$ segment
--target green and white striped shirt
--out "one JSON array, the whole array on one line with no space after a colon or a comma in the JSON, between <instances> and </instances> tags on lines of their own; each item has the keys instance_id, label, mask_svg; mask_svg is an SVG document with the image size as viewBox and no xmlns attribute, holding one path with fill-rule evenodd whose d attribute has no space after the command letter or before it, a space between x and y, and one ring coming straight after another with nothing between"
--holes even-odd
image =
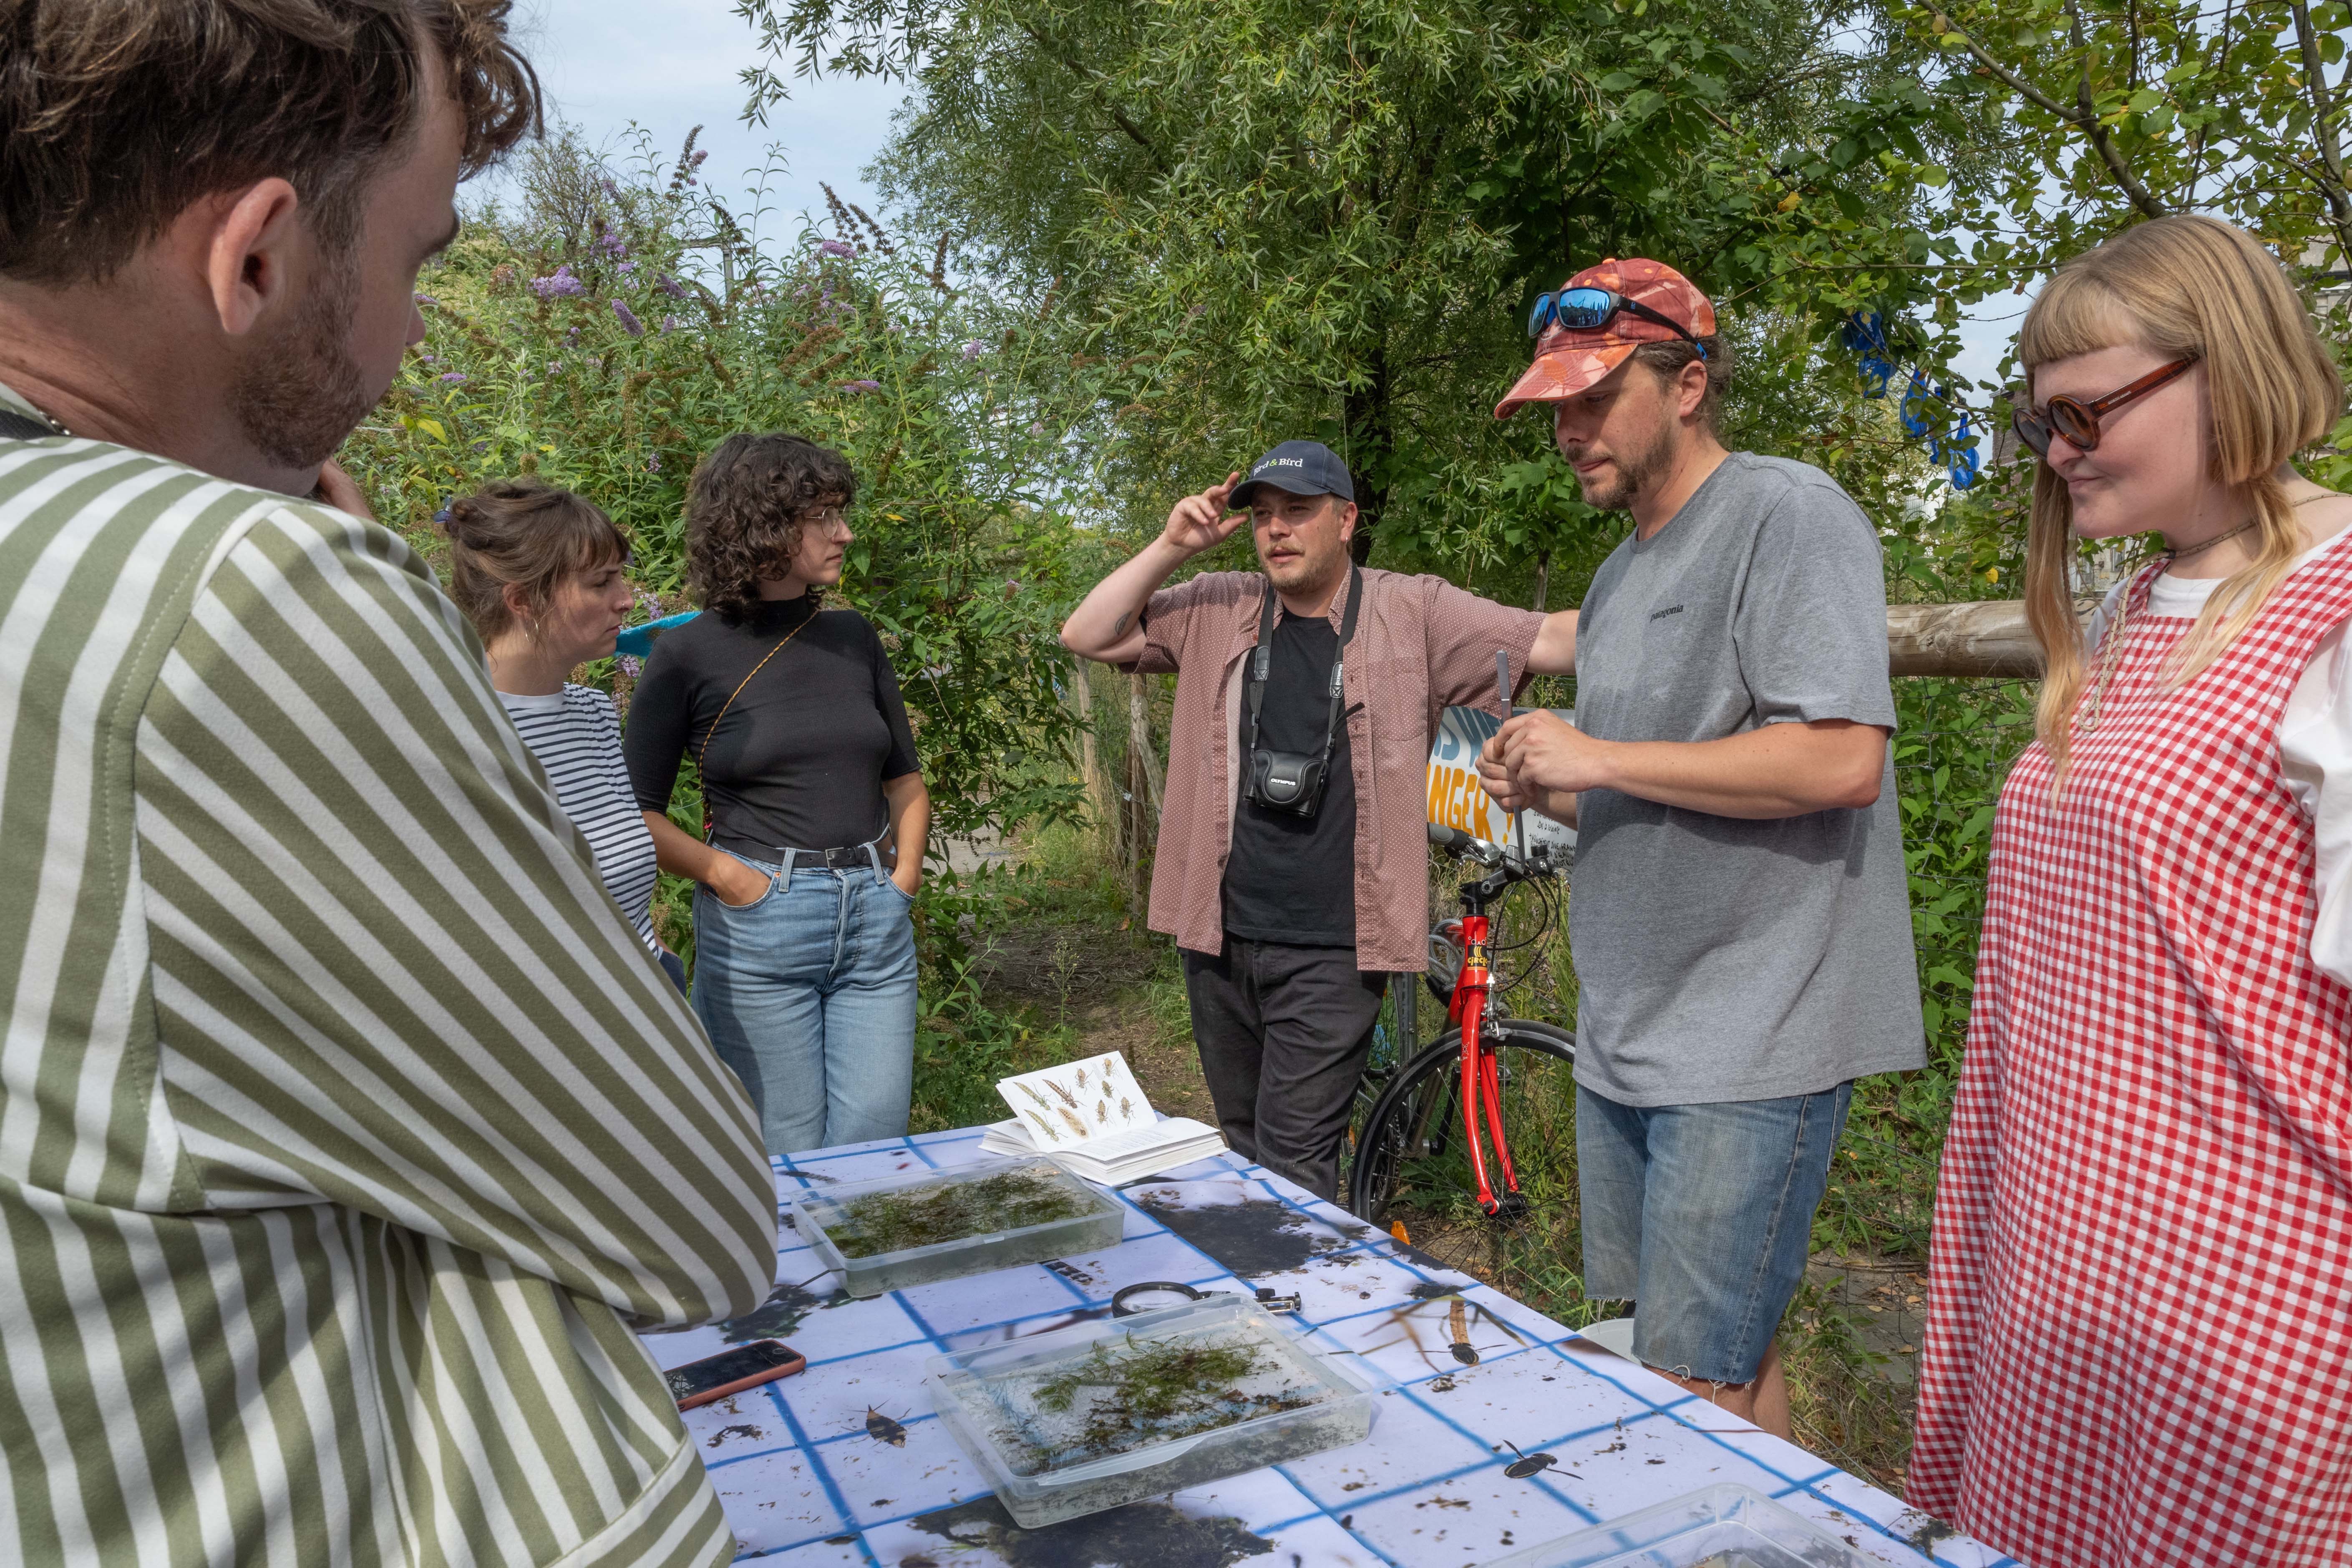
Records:
<instances>
[{"instance_id":1,"label":"green and white striped shirt","mask_svg":"<svg viewBox=\"0 0 2352 1568\"><path fill-rule=\"evenodd\" d=\"M632 1330L684 1327L749 1310L772 1283L774 1191L747 1099L602 886L594 864L487 683L477 638L419 560L386 529L108 444L62 438L0 443L0 1559L31 1563L650 1565L724 1562L735 1544L662 1381Z\"/></svg>"}]
</instances>

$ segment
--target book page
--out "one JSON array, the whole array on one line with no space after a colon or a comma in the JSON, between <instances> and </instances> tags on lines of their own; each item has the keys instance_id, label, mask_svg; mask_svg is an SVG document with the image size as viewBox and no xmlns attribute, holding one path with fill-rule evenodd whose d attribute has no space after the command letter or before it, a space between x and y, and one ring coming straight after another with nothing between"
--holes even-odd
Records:
<instances>
[{"instance_id":1,"label":"book page","mask_svg":"<svg viewBox=\"0 0 2352 1568\"><path fill-rule=\"evenodd\" d=\"M1111 1053L1002 1079L995 1087L1041 1150L1085 1148L1114 1133L1154 1127L1157 1115L1119 1053Z\"/></svg>"}]
</instances>

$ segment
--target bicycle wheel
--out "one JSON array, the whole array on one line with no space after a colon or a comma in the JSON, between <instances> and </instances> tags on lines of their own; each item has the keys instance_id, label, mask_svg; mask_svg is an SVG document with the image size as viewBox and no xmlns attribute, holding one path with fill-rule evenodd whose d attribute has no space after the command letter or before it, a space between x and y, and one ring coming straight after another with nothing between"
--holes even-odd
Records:
<instances>
[{"instance_id":1,"label":"bicycle wheel","mask_svg":"<svg viewBox=\"0 0 2352 1568\"><path fill-rule=\"evenodd\" d=\"M1493 1228L1475 1205L1475 1187L1460 1135L1460 1041L1456 1038L1432 1047L1398 1069L1358 1133L1349 1179L1349 1208L1358 1217L1386 1229L1402 1218L1416 1246L1449 1262L1444 1238L1463 1240ZM1561 1152L1573 1148L1574 1036L1564 1028L1533 1020L1500 1019L1495 1042L1502 1084L1502 1116L1524 1193L1544 1185ZM1491 1148L1487 1153L1488 1177L1499 1189L1502 1169Z\"/></svg>"}]
</instances>

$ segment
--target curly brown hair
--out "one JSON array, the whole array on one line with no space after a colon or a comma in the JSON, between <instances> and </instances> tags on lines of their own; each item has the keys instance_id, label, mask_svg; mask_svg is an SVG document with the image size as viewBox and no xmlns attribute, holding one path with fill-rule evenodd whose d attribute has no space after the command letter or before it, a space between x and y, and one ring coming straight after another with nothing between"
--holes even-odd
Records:
<instances>
[{"instance_id":1,"label":"curly brown hair","mask_svg":"<svg viewBox=\"0 0 2352 1568\"><path fill-rule=\"evenodd\" d=\"M435 522L450 545L450 595L473 624L486 647L510 628L516 619L504 596L507 586L520 584L533 615L542 614L567 576L631 561L625 537L603 510L581 496L532 478L492 479L473 494L457 499Z\"/></svg>"},{"instance_id":2,"label":"curly brown hair","mask_svg":"<svg viewBox=\"0 0 2352 1568\"><path fill-rule=\"evenodd\" d=\"M689 481L686 507L688 588L699 605L730 623L745 619L759 598L759 579L781 575L799 551L804 510L835 497L845 507L856 497L856 475L843 454L794 435L740 433L727 437L698 464Z\"/></svg>"},{"instance_id":3,"label":"curly brown hair","mask_svg":"<svg viewBox=\"0 0 2352 1568\"><path fill-rule=\"evenodd\" d=\"M321 242L341 251L354 240L368 181L417 123L428 69L436 69L464 119L463 172L478 172L541 125L541 92L533 70L506 36L510 0L0 0L0 275L52 287L107 280L184 211L205 196L276 175L292 183Z\"/></svg>"}]
</instances>

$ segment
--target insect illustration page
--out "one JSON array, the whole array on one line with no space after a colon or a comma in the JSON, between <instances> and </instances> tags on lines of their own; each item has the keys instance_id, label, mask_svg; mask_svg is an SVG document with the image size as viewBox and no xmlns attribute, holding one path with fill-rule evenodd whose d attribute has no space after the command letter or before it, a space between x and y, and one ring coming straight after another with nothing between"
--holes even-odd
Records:
<instances>
[{"instance_id":1,"label":"insect illustration page","mask_svg":"<svg viewBox=\"0 0 2352 1568\"><path fill-rule=\"evenodd\" d=\"M1040 1150L1099 1146L1101 1141L1127 1132L1151 1130L1159 1120L1120 1054L1111 1053L1002 1079L996 1088Z\"/></svg>"}]
</instances>

